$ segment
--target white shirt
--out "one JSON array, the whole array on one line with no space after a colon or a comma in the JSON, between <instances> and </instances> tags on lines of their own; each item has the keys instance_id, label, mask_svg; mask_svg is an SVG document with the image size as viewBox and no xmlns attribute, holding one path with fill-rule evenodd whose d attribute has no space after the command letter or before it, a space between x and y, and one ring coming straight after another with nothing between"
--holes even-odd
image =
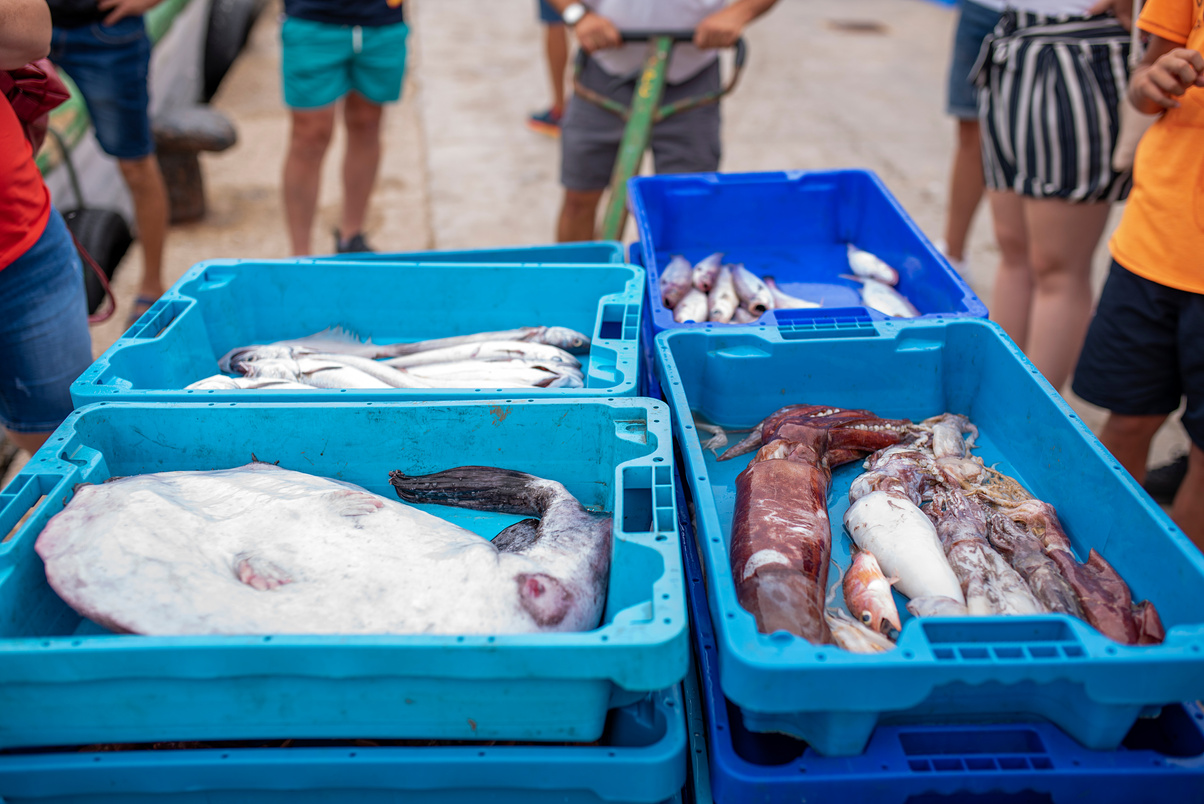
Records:
<instances>
[{"instance_id":1,"label":"white shirt","mask_svg":"<svg viewBox=\"0 0 1204 804\"><path fill-rule=\"evenodd\" d=\"M724 7L727 0L583 0L584 4L598 14L610 20L619 31L670 30L692 30L706 17ZM648 52L648 44L643 42L629 44L617 49L596 50L591 56L606 72L618 76L636 75L642 67ZM679 44L674 47L669 62L667 81L675 85L691 78L718 58L717 50L702 51L690 44Z\"/></svg>"}]
</instances>

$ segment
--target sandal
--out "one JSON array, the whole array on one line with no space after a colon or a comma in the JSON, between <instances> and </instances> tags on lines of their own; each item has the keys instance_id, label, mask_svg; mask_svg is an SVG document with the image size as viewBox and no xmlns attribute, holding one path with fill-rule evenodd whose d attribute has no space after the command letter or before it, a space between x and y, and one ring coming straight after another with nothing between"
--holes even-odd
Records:
<instances>
[{"instance_id":1,"label":"sandal","mask_svg":"<svg viewBox=\"0 0 1204 804\"><path fill-rule=\"evenodd\" d=\"M143 295L138 295L134 301L134 309L127 319L127 328L133 326L142 316L158 299L158 297L151 297Z\"/></svg>"}]
</instances>

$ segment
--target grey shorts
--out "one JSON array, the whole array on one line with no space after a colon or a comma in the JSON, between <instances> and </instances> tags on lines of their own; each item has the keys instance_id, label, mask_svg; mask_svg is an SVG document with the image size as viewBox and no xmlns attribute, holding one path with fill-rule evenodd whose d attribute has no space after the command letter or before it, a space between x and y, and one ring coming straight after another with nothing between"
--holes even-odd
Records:
<instances>
[{"instance_id":1,"label":"grey shorts","mask_svg":"<svg viewBox=\"0 0 1204 804\"><path fill-rule=\"evenodd\" d=\"M580 191L601 190L609 185L625 124L618 116L574 95L569 101L561 126L561 183L567 189ZM656 173L712 172L718 169L721 153L719 104L714 103L675 115L654 126L651 141ZM615 78L588 59L580 78L584 85L625 105L630 105L635 87L635 79ZM691 78L679 84L666 86L663 104L719 90L721 84L720 66L716 61Z\"/></svg>"}]
</instances>

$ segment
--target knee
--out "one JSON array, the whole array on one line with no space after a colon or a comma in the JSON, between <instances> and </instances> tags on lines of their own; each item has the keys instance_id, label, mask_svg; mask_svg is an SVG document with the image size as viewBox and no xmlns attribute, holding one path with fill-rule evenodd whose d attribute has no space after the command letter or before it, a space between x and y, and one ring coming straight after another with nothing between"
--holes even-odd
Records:
<instances>
[{"instance_id":1,"label":"knee","mask_svg":"<svg viewBox=\"0 0 1204 804\"><path fill-rule=\"evenodd\" d=\"M1130 415L1111 414L1105 423L1101 436L1104 441L1112 444L1135 445L1148 444L1166 419L1166 416Z\"/></svg>"},{"instance_id":2,"label":"knee","mask_svg":"<svg viewBox=\"0 0 1204 804\"><path fill-rule=\"evenodd\" d=\"M120 160L119 165L123 176L132 193L137 194L145 188L153 188L162 182L161 174L156 154L152 154L143 158L132 160Z\"/></svg>"},{"instance_id":3,"label":"knee","mask_svg":"<svg viewBox=\"0 0 1204 804\"><path fill-rule=\"evenodd\" d=\"M344 123L349 137L357 139L377 139L379 135L383 113L383 107L365 100L359 100L353 95L348 97L343 110Z\"/></svg>"},{"instance_id":4,"label":"knee","mask_svg":"<svg viewBox=\"0 0 1204 804\"><path fill-rule=\"evenodd\" d=\"M290 140L290 149L293 154L306 158L321 158L328 147L333 133L333 121L324 119L294 119Z\"/></svg>"},{"instance_id":5,"label":"knee","mask_svg":"<svg viewBox=\"0 0 1204 804\"><path fill-rule=\"evenodd\" d=\"M1023 266L1027 269L1029 244L1026 232L1022 227L1014 227L997 219L994 226L996 240L1005 266Z\"/></svg>"}]
</instances>

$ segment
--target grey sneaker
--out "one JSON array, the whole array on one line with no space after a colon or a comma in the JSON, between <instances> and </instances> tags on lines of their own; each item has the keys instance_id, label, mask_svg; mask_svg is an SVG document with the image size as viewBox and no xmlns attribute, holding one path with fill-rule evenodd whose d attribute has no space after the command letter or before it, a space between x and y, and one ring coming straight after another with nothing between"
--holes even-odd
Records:
<instances>
[{"instance_id":1,"label":"grey sneaker","mask_svg":"<svg viewBox=\"0 0 1204 804\"><path fill-rule=\"evenodd\" d=\"M371 253L375 251L367 242L362 232L358 233L345 240L341 236L340 232L336 229L334 233L336 249L336 253Z\"/></svg>"}]
</instances>

